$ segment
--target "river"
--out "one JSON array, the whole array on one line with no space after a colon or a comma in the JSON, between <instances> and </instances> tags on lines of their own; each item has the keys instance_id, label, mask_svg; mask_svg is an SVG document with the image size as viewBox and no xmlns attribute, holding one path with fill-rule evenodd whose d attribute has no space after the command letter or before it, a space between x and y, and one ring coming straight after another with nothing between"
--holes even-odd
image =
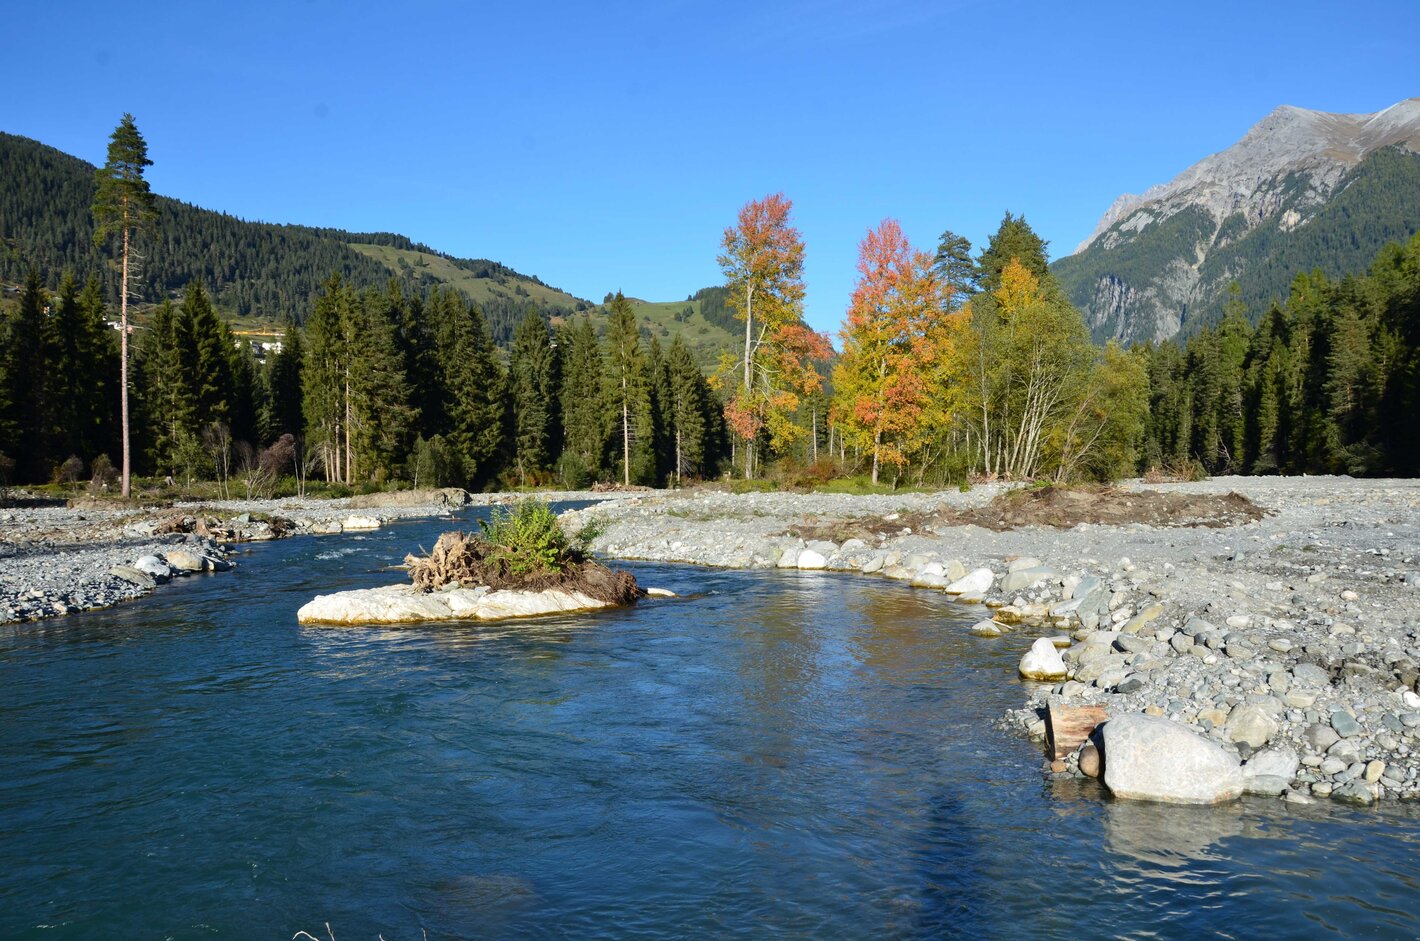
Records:
<instances>
[{"instance_id":1,"label":"river","mask_svg":"<svg viewBox=\"0 0 1420 941\"><path fill-rule=\"evenodd\" d=\"M1406 804L1364 810L1253 799L1211 809L1112 802L1093 783L1057 785L1041 775L1038 749L998 727L998 716L1024 698L1013 672L1021 641L969 637L974 614L937 594L866 578L806 572L735 572L636 564L639 580L686 595L618 611L505 625L445 625L396 629L299 627L294 611L315 593L401 581L383 567L432 542L449 522L416 519L374 532L255 545L234 573L186 579L128 606L0 629L0 937L8 939L290 939L298 930L352 939L650 938L1188 938L1415 937L1420 934L1420 812Z\"/></svg>"}]
</instances>

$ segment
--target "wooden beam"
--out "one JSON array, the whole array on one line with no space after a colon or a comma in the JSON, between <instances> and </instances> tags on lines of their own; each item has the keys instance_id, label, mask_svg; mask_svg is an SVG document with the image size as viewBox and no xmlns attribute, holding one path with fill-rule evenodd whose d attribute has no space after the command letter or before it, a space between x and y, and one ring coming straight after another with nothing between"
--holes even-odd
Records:
<instances>
[{"instance_id":1,"label":"wooden beam","mask_svg":"<svg viewBox=\"0 0 1420 941\"><path fill-rule=\"evenodd\" d=\"M1097 726L1108 719L1106 708L1102 705L1096 705L1072 707L1051 703L1048 708L1046 720L1046 747L1049 757L1056 759L1064 758L1085 742Z\"/></svg>"}]
</instances>

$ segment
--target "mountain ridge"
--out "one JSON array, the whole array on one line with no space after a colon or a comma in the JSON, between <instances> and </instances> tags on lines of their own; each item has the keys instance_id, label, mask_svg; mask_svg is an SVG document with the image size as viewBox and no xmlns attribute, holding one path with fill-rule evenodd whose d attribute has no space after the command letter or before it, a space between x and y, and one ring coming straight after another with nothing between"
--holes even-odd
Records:
<instances>
[{"instance_id":1,"label":"mountain ridge","mask_svg":"<svg viewBox=\"0 0 1420 941\"><path fill-rule=\"evenodd\" d=\"M1410 236L1420 221L1420 115L1420 96L1369 114L1338 114L1285 105L1274 109L1231 146L1197 161L1171 180L1115 199L1085 242L1052 266L1072 300L1083 309L1097 339L1162 340L1216 315L1229 282L1239 280L1256 317L1271 297L1286 295L1286 279L1279 282L1268 252L1285 254L1298 271L1319 267L1336 275L1345 271L1340 262L1365 264L1383 242ZM1332 206L1357 181L1379 174L1389 180L1394 193L1372 192L1366 206L1351 200L1343 213ZM1336 229L1334 236L1302 231L1317 225ZM1316 254L1294 249L1292 243L1317 245ZM1343 247L1339 253L1324 250L1331 242ZM1254 277L1260 267L1269 270L1266 279Z\"/></svg>"}]
</instances>

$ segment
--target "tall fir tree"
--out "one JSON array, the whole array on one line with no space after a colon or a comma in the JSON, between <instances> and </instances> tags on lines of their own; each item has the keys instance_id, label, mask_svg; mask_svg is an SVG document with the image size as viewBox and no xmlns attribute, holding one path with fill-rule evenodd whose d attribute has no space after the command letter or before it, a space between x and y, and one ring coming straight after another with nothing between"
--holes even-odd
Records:
<instances>
[{"instance_id":1,"label":"tall fir tree","mask_svg":"<svg viewBox=\"0 0 1420 941\"><path fill-rule=\"evenodd\" d=\"M504 448L506 380L486 321L477 307L453 297L439 305L441 319L437 329L437 354L446 420L445 437L461 466L467 486L480 489L496 481Z\"/></svg>"},{"instance_id":2,"label":"tall fir tree","mask_svg":"<svg viewBox=\"0 0 1420 941\"><path fill-rule=\"evenodd\" d=\"M671 442L672 478L678 486L687 475L703 475L708 469L708 437L707 414L713 410L707 383L681 336L676 334L667 355L667 369L669 382L668 399L664 412Z\"/></svg>"},{"instance_id":3,"label":"tall fir tree","mask_svg":"<svg viewBox=\"0 0 1420 941\"><path fill-rule=\"evenodd\" d=\"M603 367L595 329L586 315L561 330L559 346L564 351L559 396L562 412L564 448L558 471L565 486L583 487L598 476L607 439L603 404Z\"/></svg>"},{"instance_id":4,"label":"tall fir tree","mask_svg":"<svg viewBox=\"0 0 1420 941\"><path fill-rule=\"evenodd\" d=\"M278 439L282 434L301 435L304 428L301 379L305 348L302 330L293 319L288 319L282 337L282 348L271 359L269 378L270 391L267 424L269 436Z\"/></svg>"},{"instance_id":5,"label":"tall fir tree","mask_svg":"<svg viewBox=\"0 0 1420 941\"><path fill-rule=\"evenodd\" d=\"M509 381L514 419L514 466L522 485L539 481L552 464L556 412L555 357L548 326L541 314L530 308L515 330L510 359Z\"/></svg>"},{"instance_id":6,"label":"tall fir tree","mask_svg":"<svg viewBox=\"0 0 1420 941\"><path fill-rule=\"evenodd\" d=\"M641 348L639 329L630 303L619 290L609 305L604 380L606 411L616 454L615 459L624 485L652 483L655 476L654 431L649 379L644 352Z\"/></svg>"}]
</instances>

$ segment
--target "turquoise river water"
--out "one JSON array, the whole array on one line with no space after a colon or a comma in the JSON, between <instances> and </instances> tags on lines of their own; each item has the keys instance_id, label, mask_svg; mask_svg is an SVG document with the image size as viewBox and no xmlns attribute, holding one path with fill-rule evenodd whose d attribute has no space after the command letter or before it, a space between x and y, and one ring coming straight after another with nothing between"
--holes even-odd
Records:
<instances>
[{"instance_id":1,"label":"turquoise river water","mask_svg":"<svg viewBox=\"0 0 1420 941\"><path fill-rule=\"evenodd\" d=\"M382 567L433 541L449 521L401 522L370 534L298 539L255 547L234 573L183 580L138 603L38 624L0 627L0 939L289 939L298 931L354 939L675 938L1412 938L1420 935L1420 814L1407 805L1366 811L1253 799L1214 809L1115 803L1093 785L1054 785L1041 775L1039 750L998 726L998 716L1024 698L1013 672L1020 640L982 641L964 632L974 616L938 594L859 577L635 565L640 581L688 595L620 611L499 626L460 624L397 629L299 627L294 611L315 593L402 580Z\"/></svg>"}]
</instances>

